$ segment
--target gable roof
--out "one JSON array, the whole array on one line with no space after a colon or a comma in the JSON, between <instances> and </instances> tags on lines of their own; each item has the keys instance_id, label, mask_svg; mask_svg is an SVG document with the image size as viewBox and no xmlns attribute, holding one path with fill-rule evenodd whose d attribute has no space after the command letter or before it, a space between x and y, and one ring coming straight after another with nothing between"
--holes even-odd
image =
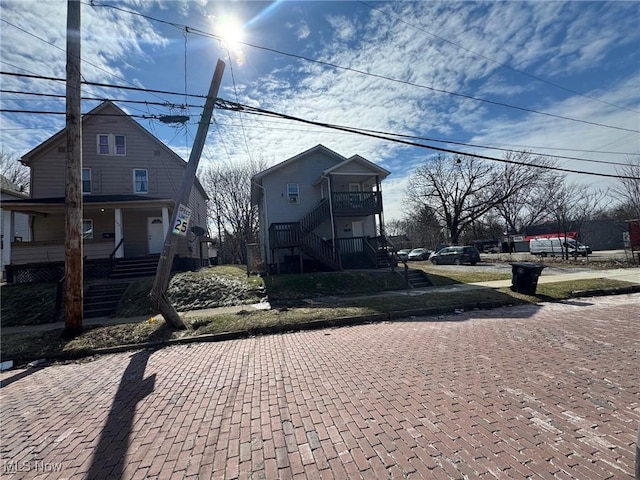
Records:
<instances>
[{"instance_id":1,"label":"gable roof","mask_svg":"<svg viewBox=\"0 0 640 480\"><path fill-rule=\"evenodd\" d=\"M390 175L389 171L364 158L359 155L355 155L347 159L342 162L331 167L323 171L323 175L327 175L333 171L337 170L352 162L356 162L361 164L367 168L372 170L381 176L383 179Z\"/></svg>"},{"instance_id":2,"label":"gable roof","mask_svg":"<svg viewBox=\"0 0 640 480\"><path fill-rule=\"evenodd\" d=\"M314 153L321 153L335 162L333 166L321 172L320 176L315 183L321 181L322 177L327 174L352 162L358 162L382 177L386 178L391 172L358 155L347 158L328 148L321 144L319 144L307 150L273 166L254 175L251 180L251 201L253 205L257 204L260 197L259 189L262 185L262 179L291 164Z\"/></svg>"},{"instance_id":3,"label":"gable roof","mask_svg":"<svg viewBox=\"0 0 640 480\"><path fill-rule=\"evenodd\" d=\"M170 148L136 121L130 117L127 113L110 100L105 100L99 105L87 113L82 116L82 124L83 126L97 116L105 114L110 109L115 111L115 115L119 115L129 121L130 125L143 135L150 138L162 148L176 161L180 162L181 165L186 167L186 162ZM20 160L24 165L30 166L33 159L46 150L58 142L63 141L66 132L66 128L64 128L22 156ZM206 200L208 197L197 176L194 183L201 192Z\"/></svg>"},{"instance_id":4,"label":"gable roof","mask_svg":"<svg viewBox=\"0 0 640 480\"><path fill-rule=\"evenodd\" d=\"M273 173L278 170L283 168L313 153L320 152L333 159L338 163L344 162L347 159L334 151L320 144L319 144L307 150L273 166L256 174L252 178L252 183L255 182L261 184L261 179Z\"/></svg>"}]
</instances>

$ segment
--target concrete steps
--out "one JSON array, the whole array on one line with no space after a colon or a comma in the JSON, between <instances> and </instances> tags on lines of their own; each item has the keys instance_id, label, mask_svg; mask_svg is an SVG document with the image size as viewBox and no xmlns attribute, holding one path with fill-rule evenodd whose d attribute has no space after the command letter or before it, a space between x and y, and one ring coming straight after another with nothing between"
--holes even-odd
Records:
<instances>
[{"instance_id":1,"label":"concrete steps","mask_svg":"<svg viewBox=\"0 0 640 480\"><path fill-rule=\"evenodd\" d=\"M118 259L110 276L113 279L125 279L139 277L151 276L155 275L159 259L159 255L149 255L141 257L126 258Z\"/></svg>"},{"instance_id":2,"label":"concrete steps","mask_svg":"<svg viewBox=\"0 0 640 480\"><path fill-rule=\"evenodd\" d=\"M420 288L433 286L433 283L429 279L426 273L421 270L415 269L408 269L408 276L409 284L411 288Z\"/></svg>"},{"instance_id":3,"label":"concrete steps","mask_svg":"<svg viewBox=\"0 0 640 480\"><path fill-rule=\"evenodd\" d=\"M130 282L114 282L98 283L90 286L84 295L84 302L83 307L84 313L83 318L91 318L107 316L111 315L116 312L120 299L128 287Z\"/></svg>"}]
</instances>

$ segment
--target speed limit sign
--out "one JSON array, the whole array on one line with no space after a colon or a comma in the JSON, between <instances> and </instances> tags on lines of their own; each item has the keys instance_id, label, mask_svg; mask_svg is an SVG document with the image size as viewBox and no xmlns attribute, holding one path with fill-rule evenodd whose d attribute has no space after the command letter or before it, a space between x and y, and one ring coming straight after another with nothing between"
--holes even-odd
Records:
<instances>
[{"instance_id":1,"label":"speed limit sign","mask_svg":"<svg viewBox=\"0 0 640 480\"><path fill-rule=\"evenodd\" d=\"M178 212L174 226L172 232L173 234L186 236L188 228L189 221L191 214L191 210L187 207L181 204L179 206Z\"/></svg>"}]
</instances>

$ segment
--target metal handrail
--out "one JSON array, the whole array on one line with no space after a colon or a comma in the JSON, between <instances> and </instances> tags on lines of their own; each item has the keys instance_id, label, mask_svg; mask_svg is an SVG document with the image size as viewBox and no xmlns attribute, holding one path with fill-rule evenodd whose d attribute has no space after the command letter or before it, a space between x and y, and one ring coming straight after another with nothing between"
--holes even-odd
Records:
<instances>
[{"instance_id":1,"label":"metal handrail","mask_svg":"<svg viewBox=\"0 0 640 480\"><path fill-rule=\"evenodd\" d=\"M123 243L124 241L124 237L123 237L110 254L109 256L110 264L110 268L112 272L114 268L114 258L115 254L120 247Z\"/></svg>"}]
</instances>

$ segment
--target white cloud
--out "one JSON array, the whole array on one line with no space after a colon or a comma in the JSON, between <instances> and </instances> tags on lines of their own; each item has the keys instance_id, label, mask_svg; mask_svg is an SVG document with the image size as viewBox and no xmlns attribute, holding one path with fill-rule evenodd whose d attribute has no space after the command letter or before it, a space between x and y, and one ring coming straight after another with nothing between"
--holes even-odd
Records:
<instances>
[{"instance_id":1,"label":"white cloud","mask_svg":"<svg viewBox=\"0 0 640 480\"><path fill-rule=\"evenodd\" d=\"M566 148L638 150L638 135L536 115L435 91L445 90L601 123L638 128L638 115L562 91L498 65L498 61L618 105L640 110L638 72L623 66L639 65L640 53L629 46L639 42L638 10L628 3L562 2L403 2L375 3L374 7L392 13L392 17L354 2L313 2L314 14L308 14L306 1L273 10L260 21L260 41L248 41L376 75L369 76L257 50L247 50L247 63L241 68L234 65L233 85L228 65L220 96L247 104L318 121L391 132L501 145L535 145ZM347 157L357 153L393 172L383 187L387 220L401 216L405 181L414 167L434 152L273 119L231 113L215 112L220 129L211 128L204 163L224 158L236 163L258 158L274 164L320 143ZM185 85L168 83L171 76L181 81L183 37L178 29L165 29L140 17L84 5L84 75L90 80L124 84L109 73L142 86L180 91ZM2 17L56 44L61 51L4 23L2 61L42 74L64 77L64 9L59 2L41 2L27 12L18 2L2 2ZM214 55L211 40L188 35L190 92L206 92L209 59ZM172 13L188 24L212 4L189 2L149 2L129 1L129 8L150 13L158 6L166 19ZM33 147L43 131L30 135L2 133L2 138L22 153ZM177 131L163 130L158 134L184 158L188 158L187 142ZM3 77L3 84L34 91L42 90L42 85ZM10 125L41 126L49 117L26 121L14 116ZM481 57L442 39L448 40L487 58ZM244 2L233 2L223 5L229 9ZM147 71L157 72L151 84ZM63 85L47 87L62 93ZM619 64L614 53L626 55ZM278 44L281 35L288 43Z\"/></svg>"}]
</instances>

